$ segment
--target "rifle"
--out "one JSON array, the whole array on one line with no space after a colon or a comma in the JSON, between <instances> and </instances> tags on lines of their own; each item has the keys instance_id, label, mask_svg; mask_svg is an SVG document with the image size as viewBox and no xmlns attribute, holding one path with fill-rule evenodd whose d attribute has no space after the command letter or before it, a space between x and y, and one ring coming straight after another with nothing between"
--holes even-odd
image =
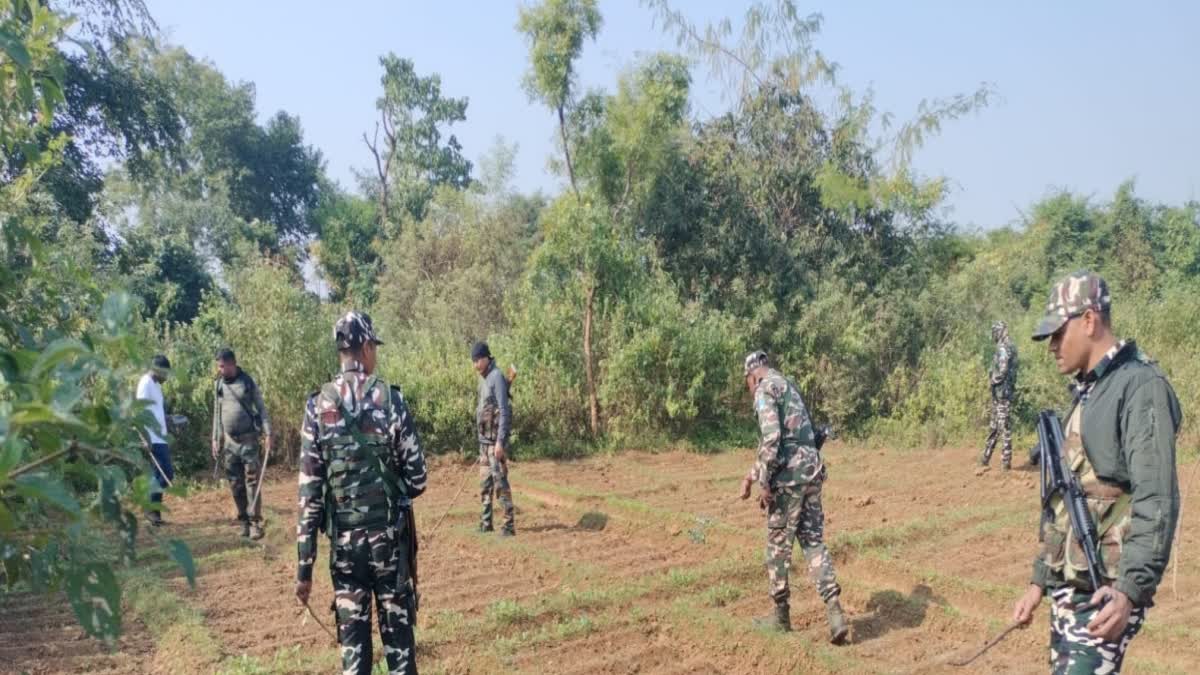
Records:
<instances>
[{"instance_id":1,"label":"rifle","mask_svg":"<svg viewBox=\"0 0 1200 675\"><path fill-rule=\"evenodd\" d=\"M1073 532L1086 557L1088 572L1093 591L1101 588L1104 575L1103 563L1099 551L1097 530L1087 506L1087 498L1074 474L1065 466L1062 451L1065 436L1056 413L1047 410L1040 412L1038 420L1038 447L1041 458L1040 464L1042 515L1039 541L1044 541L1044 527L1049 522L1053 522L1055 515L1051 501L1054 496L1060 496L1068 514Z\"/></svg>"},{"instance_id":2,"label":"rifle","mask_svg":"<svg viewBox=\"0 0 1200 675\"><path fill-rule=\"evenodd\" d=\"M827 424L818 425L814 430L814 446L819 452L827 440L834 440L838 439L838 434L831 425Z\"/></svg>"}]
</instances>

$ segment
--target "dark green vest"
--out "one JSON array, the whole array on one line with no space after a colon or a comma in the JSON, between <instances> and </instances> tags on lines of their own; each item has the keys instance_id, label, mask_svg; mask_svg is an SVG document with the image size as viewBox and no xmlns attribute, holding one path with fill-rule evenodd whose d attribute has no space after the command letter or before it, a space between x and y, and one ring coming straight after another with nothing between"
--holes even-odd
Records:
<instances>
[{"instance_id":1,"label":"dark green vest","mask_svg":"<svg viewBox=\"0 0 1200 675\"><path fill-rule=\"evenodd\" d=\"M348 408L333 382L322 388L320 397L339 411L336 420L322 418L319 422L327 477L326 530L334 538L338 531L357 528L384 528L394 522L400 491L399 483L385 463L391 441L387 425L391 417L391 390L372 375L367 379L353 408ZM374 408L364 410L363 401L370 400L376 387L382 388L385 414L382 423L368 412Z\"/></svg>"}]
</instances>

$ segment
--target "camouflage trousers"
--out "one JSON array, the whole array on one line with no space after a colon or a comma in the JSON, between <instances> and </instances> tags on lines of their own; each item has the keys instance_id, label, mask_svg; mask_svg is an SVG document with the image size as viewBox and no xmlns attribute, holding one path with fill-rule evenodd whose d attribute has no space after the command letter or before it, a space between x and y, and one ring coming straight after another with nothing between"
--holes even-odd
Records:
<instances>
[{"instance_id":1,"label":"camouflage trousers","mask_svg":"<svg viewBox=\"0 0 1200 675\"><path fill-rule=\"evenodd\" d=\"M1116 642L1110 642L1089 636L1086 627L1098 609L1090 609L1080 612L1074 611L1074 606L1088 602L1092 595L1068 587L1055 590L1052 594L1051 617L1050 664L1054 675L1068 675L1115 674L1120 672L1125 653L1131 641L1141 628L1145 620L1146 608L1136 608L1132 611L1128 626Z\"/></svg>"},{"instance_id":2,"label":"camouflage trousers","mask_svg":"<svg viewBox=\"0 0 1200 675\"><path fill-rule=\"evenodd\" d=\"M407 558L401 534L395 527L374 529L357 528L338 533L336 544L331 547L331 571L334 593L334 608L341 651L343 675L369 675L372 671L371 601L374 597L381 639L389 674L416 674L414 625L415 621L415 598L406 572L404 582L399 581L401 567L407 570Z\"/></svg>"},{"instance_id":3,"label":"camouflage trousers","mask_svg":"<svg viewBox=\"0 0 1200 675\"><path fill-rule=\"evenodd\" d=\"M504 530L513 531L515 527L514 509L506 462L497 461L494 454L494 446L481 443L478 464L479 468L482 511L481 516L481 528L487 530L493 529L493 496L498 498L504 510Z\"/></svg>"},{"instance_id":4,"label":"camouflage trousers","mask_svg":"<svg viewBox=\"0 0 1200 675\"><path fill-rule=\"evenodd\" d=\"M261 472L261 459L258 444L239 444L226 442L222 455L223 465L236 507L238 520L256 522L261 521L261 496L255 506L252 514L248 514L249 501L257 490Z\"/></svg>"},{"instance_id":5,"label":"camouflage trousers","mask_svg":"<svg viewBox=\"0 0 1200 675\"><path fill-rule=\"evenodd\" d=\"M1012 457L1012 445L1010 416L1012 400L1007 398L995 398L992 402L989 426L989 433L981 459L981 463L986 464L990 461L994 449L998 441L1002 438L1003 442L1001 461L1003 465L1011 465Z\"/></svg>"},{"instance_id":6,"label":"camouflage trousers","mask_svg":"<svg viewBox=\"0 0 1200 675\"><path fill-rule=\"evenodd\" d=\"M803 485L774 487L768 509L766 559L770 595L776 604L786 604L790 598L789 579L794 540L798 540L807 565L809 579L825 603L840 595L831 555L823 542L824 515L821 500L821 483Z\"/></svg>"}]
</instances>

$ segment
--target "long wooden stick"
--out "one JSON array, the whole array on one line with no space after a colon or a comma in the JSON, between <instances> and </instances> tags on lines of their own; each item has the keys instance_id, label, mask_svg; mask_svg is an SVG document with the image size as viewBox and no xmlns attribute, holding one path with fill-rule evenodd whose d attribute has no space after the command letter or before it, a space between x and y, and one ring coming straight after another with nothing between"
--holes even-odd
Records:
<instances>
[{"instance_id":1,"label":"long wooden stick","mask_svg":"<svg viewBox=\"0 0 1200 675\"><path fill-rule=\"evenodd\" d=\"M338 639L336 634L323 622L319 618L311 608L308 602L304 602L303 605L304 609L314 620L334 641L336 644Z\"/></svg>"},{"instance_id":2,"label":"long wooden stick","mask_svg":"<svg viewBox=\"0 0 1200 675\"><path fill-rule=\"evenodd\" d=\"M255 492L252 500L249 505L248 510L251 518L259 499L265 478L265 473L269 460L272 445L268 442L264 456L263 463L260 469Z\"/></svg>"},{"instance_id":3,"label":"long wooden stick","mask_svg":"<svg viewBox=\"0 0 1200 675\"><path fill-rule=\"evenodd\" d=\"M1006 627L1002 632L991 640L969 658L957 660L953 660L949 662L952 665L962 667L970 664L1003 640L1012 632L1022 625L1017 622L1013 622Z\"/></svg>"},{"instance_id":4,"label":"long wooden stick","mask_svg":"<svg viewBox=\"0 0 1200 675\"><path fill-rule=\"evenodd\" d=\"M461 482L458 490L452 498L446 509L442 515L430 530L423 535L425 542L428 542L433 534L449 514L458 498L460 496L469 480L471 474L471 470L476 464L472 462L464 473L464 478Z\"/></svg>"}]
</instances>

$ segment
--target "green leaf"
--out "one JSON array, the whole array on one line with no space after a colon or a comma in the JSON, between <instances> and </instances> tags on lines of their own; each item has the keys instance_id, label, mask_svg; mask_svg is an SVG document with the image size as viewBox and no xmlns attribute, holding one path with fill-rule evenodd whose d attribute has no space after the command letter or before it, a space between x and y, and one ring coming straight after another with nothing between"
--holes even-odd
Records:
<instances>
[{"instance_id":1,"label":"green leaf","mask_svg":"<svg viewBox=\"0 0 1200 675\"><path fill-rule=\"evenodd\" d=\"M0 502L0 532L12 532L16 527L16 523L11 511L7 508L3 502Z\"/></svg>"},{"instance_id":2,"label":"green leaf","mask_svg":"<svg viewBox=\"0 0 1200 675\"><path fill-rule=\"evenodd\" d=\"M55 565L59 563L59 545L55 542L51 542L44 548L34 552L29 556L30 584L34 591L40 593L47 591L54 580Z\"/></svg>"},{"instance_id":3,"label":"green leaf","mask_svg":"<svg viewBox=\"0 0 1200 675\"><path fill-rule=\"evenodd\" d=\"M7 473L18 465L21 460L25 444L21 438L9 436L0 448L0 475L7 475ZM7 429L3 429L6 436ZM7 423L3 426L7 427Z\"/></svg>"},{"instance_id":4,"label":"green leaf","mask_svg":"<svg viewBox=\"0 0 1200 675\"><path fill-rule=\"evenodd\" d=\"M177 562L187 578L190 588L194 590L195 588L196 569L194 560L186 543L178 539L171 539L167 544L167 550L171 557Z\"/></svg>"},{"instance_id":5,"label":"green leaf","mask_svg":"<svg viewBox=\"0 0 1200 675\"><path fill-rule=\"evenodd\" d=\"M68 598L82 627L90 636L110 642L115 641L121 630L120 598L121 592L111 568L104 563L89 563L72 569L68 576L67 590Z\"/></svg>"},{"instance_id":6,"label":"green leaf","mask_svg":"<svg viewBox=\"0 0 1200 675\"><path fill-rule=\"evenodd\" d=\"M104 302L101 314L104 326L108 332L114 334L118 333L127 326L133 311L133 299L127 292L118 292L109 295Z\"/></svg>"},{"instance_id":7,"label":"green leaf","mask_svg":"<svg viewBox=\"0 0 1200 675\"><path fill-rule=\"evenodd\" d=\"M80 354L88 353L87 347L77 339L69 338L61 338L49 344L40 354L30 374L30 379L40 378L60 364L67 361Z\"/></svg>"},{"instance_id":8,"label":"green leaf","mask_svg":"<svg viewBox=\"0 0 1200 675\"><path fill-rule=\"evenodd\" d=\"M14 482L14 490L20 494L33 499L50 504L73 514L78 514L81 506L69 490L59 479L45 474L26 474L17 477Z\"/></svg>"},{"instance_id":9,"label":"green leaf","mask_svg":"<svg viewBox=\"0 0 1200 675\"><path fill-rule=\"evenodd\" d=\"M32 61L29 52L16 35L2 29L0 29L0 48L16 63L23 68L28 69L32 68Z\"/></svg>"}]
</instances>

